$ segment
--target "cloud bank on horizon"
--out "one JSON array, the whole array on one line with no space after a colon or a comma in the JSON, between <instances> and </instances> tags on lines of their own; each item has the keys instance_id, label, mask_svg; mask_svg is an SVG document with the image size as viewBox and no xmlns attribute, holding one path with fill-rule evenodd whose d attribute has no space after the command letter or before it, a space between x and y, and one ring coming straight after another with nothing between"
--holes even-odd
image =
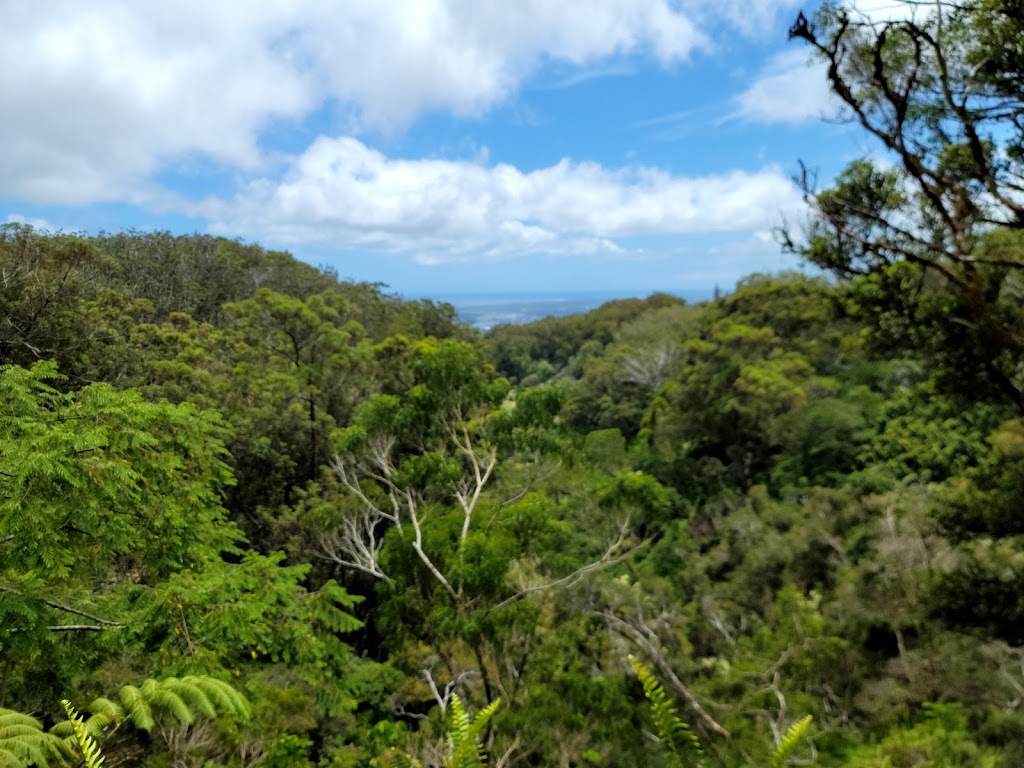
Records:
<instances>
[{"instance_id":1,"label":"cloud bank on horizon","mask_svg":"<svg viewBox=\"0 0 1024 768\"><path fill-rule=\"evenodd\" d=\"M619 287L624 276L652 288L686 280L688 259L701 282L728 282L753 269L779 267L777 248L763 233L782 217L799 216L802 203L790 177L795 161L809 151L814 162L836 163L842 131L817 120L833 108L821 70L809 64L805 50L785 44L785 30L800 3L789 0L523 0L514 4L495 0L350 0L303 5L291 0L153 3L118 0L10 0L0 6L0 87L5 95L5 120L0 121L0 217L77 229L109 228L111 215L124 227L198 229L284 247L363 279L422 280L432 267L446 286L459 275L478 288L508 287L508 271L487 266L516 260L529 272L560 259L585 260L589 287ZM708 254L722 254L720 271L707 264Z\"/></svg>"}]
</instances>

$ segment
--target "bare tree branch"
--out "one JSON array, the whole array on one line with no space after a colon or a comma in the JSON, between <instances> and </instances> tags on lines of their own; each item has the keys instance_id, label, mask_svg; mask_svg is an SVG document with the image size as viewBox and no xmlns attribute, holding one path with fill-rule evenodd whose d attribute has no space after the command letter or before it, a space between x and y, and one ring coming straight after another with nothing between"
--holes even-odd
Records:
<instances>
[{"instance_id":1,"label":"bare tree branch","mask_svg":"<svg viewBox=\"0 0 1024 768\"><path fill-rule=\"evenodd\" d=\"M696 697L681 681L665 657L655 632L640 619L637 620L639 626L624 620L608 610L597 614L635 642L655 664L676 690L685 700L709 730L723 737L730 737L729 732L710 716Z\"/></svg>"},{"instance_id":2,"label":"bare tree branch","mask_svg":"<svg viewBox=\"0 0 1024 768\"><path fill-rule=\"evenodd\" d=\"M620 552L629 531L627 519L621 525L618 537L610 543L603 555L597 560L580 567L568 575L543 584L524 588L515 594L503 600L488 610L498 610L532 594L573 586L588 574L600 571L620 561L638 548L634 548L624 552Z\"/></svg>"}]
</instances>

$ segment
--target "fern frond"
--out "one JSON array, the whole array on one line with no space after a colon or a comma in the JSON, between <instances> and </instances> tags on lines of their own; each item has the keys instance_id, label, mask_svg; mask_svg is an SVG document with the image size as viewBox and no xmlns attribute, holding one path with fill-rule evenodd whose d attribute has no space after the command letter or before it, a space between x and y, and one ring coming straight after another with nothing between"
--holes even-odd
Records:
<instances>
[{"instance_id":1,"label":"fern frond","mask_svg":"<svg viewBox=\"0 0 1024 768\"><path fill-rule=\"evenodd\" d=\"M470 735L474 740L480 738L485 727L500 707L501 703L501 698L494 701L484 709L478 712L472 723Z\"/></svg>"},{"instance_id":2,"label":"fern frond","mask_svg":"<svg viewBox=\"0 0 1024 768\"><path fill-rule=\"evenodd\" d=\"M63 749L61 740L43 731L40 723L32 717L8 709L0 709L0 768L26 768L33 765L43 768L49 768L49 759L59 755Z\"/></svg>"},{"instance_id":3,"label":"fern frond","mask_svg":"<svg viewBox=\"0 0 1024 768\"><path fill-rule=\"evenodd\" d=\"M250 706L244 696L227 683L216 679L202 676L188 676L181 678L168 678L163 680L147 679L140 686L126 685L119 690L117 702L106 698L96 698L88 708L91 715L84 721L88 733L96 738L128 721L137 729L149 732L154 727L157 714L169 716L183 723L192 723L198 713L213 719L219 715L229 715L245 721L251 718ZM60 723L50 731L56 736L69 737L74 734L70 723Z\"/></svg>"},{"instance_id":4,"label":"fern frond","mask_svg":"<svg viewBox=\"0 0 1024 768\"><path fill-rule=\"evenodd\" d=\"M158 681L151 678L146 678L139 688L141 695L147 702L151 701L154 694L158 689L159 685Z\"/></svg>"},{"instance_id":5,"label":"fern frond","mask_svg":"<svg viewBox=\"0 0 1024 768\"><path fill-rule=\"evenodd\" d=\"M84 759L85 768L101 768L104 759L95 741L88 732L83 719L67 700L62 700L62 705L74 730L75 739Z\"/></svg>"},{"instance_id":6,"label":"fern frond","mask_svg":"<svg viewBox=\"0 0 1024 768\"><path fill-rule=\"evenodd\" d=\"M632 655L628 655L628 660L641 682L651 708L652 715L663 749L676 766L686 766L686 754L692 752L700 754L702 749L699 739L694 735L687 724L679 718L675 709L664 690L651 671Z\"/></svg>"},{"instance_id":7,"label":"fern frond","mask_svg":"<svg viewBox=\"0 0 1024 768\"><path fill-rule=\"evenodd\" d=\"M216 717L216 711L213 704L203 691L197 686L186 680L181 680L172 677L162 681L160 687L164 690L172 693L185 703L193 715L197 712L211 718Z\"/></svg>"},{"instance_id":8,"label":"fern frond","mask_svg":"<svg viewBox=\"0 0 1024 768\"><path fill-rule=\"evenodd\" d=\"M125 708L120 704L109 699L101 697L94 700L88 707L89 711L94 717L101 716L106 718L113 722L119 722L125 719L127 715Z\"/></svg>"},{"instance_id":9,"label":"fern frond","mask_svg":"<svg viewBox=\"0 0 1024 768\"><path fill-rule=\"evenodd\" d=\"M62 721L54 725L49 732L53 736L63 740L69 738L73 739L74 735L74 729L69 721Z\"/></svg>"},{"instance_id":10,"label":"fern frond","mask_svg":"<svg viewBox=\"0 0 1024 768\"><path fill-rule=\"evenodd\" d=\"M161 687L155 689L148 698L149 703L154 709L163 710L182 723L189 724L195 720L192 710L184 700L173 691Z\"/></svg>"},{"instance_id":11,"label":"fern frond","mask_svg":"<svg viewBox=\"0 0 1024 768\"><path fill-rule=\"evenodd\" d=\"M783 768L789 756L797 745L801 741L812 721L812 716L808 715L794 724L789 728L781 740L779 745L772 755L772 760L771 764L772 768Z\"/></svg>"},{"instance_id":12,"label":"fern frond","mask_svg":"<svg viewBox=\"0 0 1024 768\"><path fill-rule=\"evenodd\" d=\"M4 740L15 739L22 737L34 735L39 729L38 724L33 725L17 724L5 725L0 726L0 741Z\"/></svg>"},{"instance_id":13,"label":"fern frond","mask_svg":"<svg viewBox=\"0 0 1024 768\"><path fill-rule=\"evenodd\" d=\"M181 679L181 683L193 686L205 696L212 704L216 714L224 714L233 716L243 720L249 720L252 715L249 703L242 694L229 684L215 678L199 676L188 676Z\"/></svg>"},{"instance_id":14,"label":"fern frond","mask_svg":"<svg viewBox=\"0 0 1024 768\"><path fill-rule=\"evenodd\" d=\"M108 731L118 728L125 718L116 718L109 714L104 713L91 716L84 722L88 733L95 738L100 738Z\"/></svg>"},{"instance_id":15,"label":"fern frond","mask_svg":"<svg viewBox=\"0 0 1024 768\"><path fill-rule=\"evenodd\" d=\"M481 733L500 705L500 699L494 701L479 713L475 721L471 720L467 711L459 696L453 693L449 707L449 735L448 739L449 751L448 768L483 768L486 764L484 751L479 739Z\"/></svg>"},{"instance_id":16,"label":"fern frond","mask_svg":"<svg viewBox=\"0 0 1024 768\"><path fill-rule=\"evenodd\" d=\"M462 743L470 738L471 722L467 711L457 693L452 695L449 707L449 734L451 739L457 744Z\"/></svg>"},{"instance_id":17,"label":"fern frond","mask_svg":"<svg viewBox=\"0 0 1024 768\"><path fill-rule=\"evenodd\" d=\"M120 690L118 696L122 713L122 719L129 718L135 727L148 732L152 729L155 724L150 705L142 691L133 685L125 685Z\"/></svg>"},{"instance_id":18,"label":"fern frond","mask_svg":"<svg viewBox=\"0 0 1024 768\"><path fill-rule=\"evenodd\" d=\"M87 709L90 713L89 717L83 720L87 733L94 738L99 738L105 735L108 731L117 729L130 716L120 704L104 697L100 697L92 701ZM66 739L74 739L74 729L71 721L64 721L53 726L50 731L53 735Z\"/></svg>"}]
</instances>

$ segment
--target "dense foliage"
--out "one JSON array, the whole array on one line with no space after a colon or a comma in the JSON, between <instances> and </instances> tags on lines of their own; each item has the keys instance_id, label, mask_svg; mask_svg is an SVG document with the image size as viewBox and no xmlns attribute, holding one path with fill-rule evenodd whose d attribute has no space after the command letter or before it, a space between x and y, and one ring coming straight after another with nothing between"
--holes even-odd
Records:
<instances>
[{"instance_id":1,"label":"dense foliage","mask_svg":"<svg viewBox=\"0 0 1024 768\"><path fill-rule=\"evenodd\" d=\"M667 295L611 303L588 314L479 333L458 323L450 305L404 301L260 247L212 237L133 233L92 237L0 227L0 766L126 764L165 768L337 768L399 765L624 766L807 764L866 768L1024 765L1024 345L1019 2L981 0L920 11L913 21L864 20L829 7L792 30L829 63L829 80L854 120L882 143L895 164L853 163L829 190L806 189L814 213L802 232L783 232L784 242L830 274L751 276L714 301L693 306Z\"/></svg>"}]
</instances>

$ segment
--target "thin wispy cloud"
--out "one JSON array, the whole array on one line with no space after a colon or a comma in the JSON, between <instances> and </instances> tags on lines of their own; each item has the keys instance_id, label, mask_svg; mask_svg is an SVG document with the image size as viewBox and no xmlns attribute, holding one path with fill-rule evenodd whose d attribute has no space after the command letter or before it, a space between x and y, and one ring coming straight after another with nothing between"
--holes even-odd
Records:
<instances>
[{"instance_id":1,"label":"thin wispy cloud","mask_svg":"<svg viewBox=\"0 0 1024 768\"><path fill-rule=\"evenodd\" d=\"M734 99L734 110L725 119L740 119L769 124L776 123L796 124L835 116L839 109L838 101L829 88L824 64L813 59L804 47L795 47L782 51L771 58L749 86Z\"/></svg>"}]
</instances>

